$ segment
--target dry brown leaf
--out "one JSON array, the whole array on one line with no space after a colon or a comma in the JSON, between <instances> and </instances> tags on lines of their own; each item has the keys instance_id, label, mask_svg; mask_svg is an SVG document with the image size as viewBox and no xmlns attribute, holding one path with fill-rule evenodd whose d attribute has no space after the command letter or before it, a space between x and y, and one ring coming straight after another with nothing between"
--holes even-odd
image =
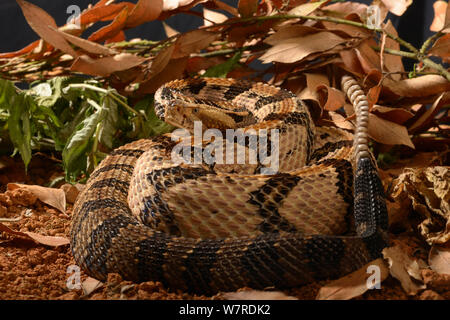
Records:
<instances>
[{"instance_id":1,"label":"dry brown leaf","mask_svg":"<svg viewBox=\"0 0 450 320\"><path fill-rule=\"evenodd\" d=\"M450 241L450 173L448 167L442 166L429 167L413 169L408 168L393 181L393 191L391 195L395 200L407 204L407 199L413 208L423 219L418 228L428 244L444 244Z\"/></svg>"},{"instance_id":2,"label":"dry brown leaf","mask_svg":"<svg viewBox=\"0 0 450 320\"><path fill-rule=\"evenodd\" d=\"M243 46L245 42L247 42L249 38L255 36L255 37L262 36L266 35L269 31L274 22L269 20L258 24L249 25L245 25L241 27L231 29L228 34L228 40L231 42L236 42L238 46Z\"/></svg>"},{"instance_id":3,"label":"dry brown leaf","mask_svg":"<svg viewBox=\"0 0 450 320\"><path fill-rule=\"evenodd\" d=\"M165 48L159 52L155 58L153 60L149 72L151 76L153 76L161 72L167 65L171 59L173 55L173 53L175 49L175 45L169 45L171 46Z\"/></svg>"},{"instance_id":4,"label":"dry brown leaf","mask_svg":"<svg viewBox=\"0 0 450 320\"><path fill-rule=\"evenodd\" d=\"M355 52L358 59L363 69L365 74L367 74L371 72L371 71L375 69L377 70L381 70L380 58L378 54L372 49L369 40L367 40L360 44L359 48L355 48Z\"/></svg>"},{"instance_id":5,"label":"dry brown leaf","mask_svg":"<svg viewBox=\"0 0 450 320\"><path fill-rule=\"evenodd\" d=\"M90 295L92 293L99 288L103 286L103 283L96 279L91 277L87 277L81 284L81 287L83 291L83 295L86 296Z\"/></svg>"},{"instance_id":6,"label":"dry brown leaf","mask_svg":"<svg viewBox=\"0 0 450 320\"><path fill-rule=\"evenodd\" d=\"M321 52L325 52L346 41L346 40L331 32L319 32L317 33L311 34L304 36L295 36L291 38L286 38L277 42L261 56L261 60L266 63L274 62L293 63L302 60L312 53Z\"/></svg>"},{"instance_id":7,"label":"dry brown leaf","mask_svg":"<svg viewBox=\"0 0 450 320\"><path fill-rule=\"evenodd\" d=\"M179 32L173 28L169 26L166 22L162 21L163 27L167 37L168 38L175 36L178 34L179 34Z\"/></svg>"},{"instance_id":8,"label":"dry brown leaf","mask_svg":"<svg viewBox=\"0 0 450 320\"><path fill-rule=\"evenodd\" d=\"M444 102L443 98L445 94L446 93L442 93L436 100L430 108L427 108L425 112L416 120L409 127L409 131L414 132L419 131L420 128L424 127L425 124L431 121L444 104L443 102Z\"/></svg>"},{"instance_id":9,"label":"dry brown leaf","mask_svg":"<svg viewBox=\"0 0 450 320\"><path fill-rule=\"evenodd\" d=\"M215 33L200 29L198 29L183 34L179 36L175 43L175 50L171 58L176 59L188 56L193 53L205 48L219 36Z\"/></svg>"},{"instance_id":10,"label":"dry brown leaf","mask_svg":"<svg viewBox=\"0 0 450 320\"><path fill-rule=\"evenodd\" d=\"M382 253L384 258L388 261L390 274L395 278L400 281L402 287L408 295L415 295L419 291L427 287L423 284L419 284L411 278L413 278L416 280L422 281L422 278L420 274L420 266L418 261L411 259L402 247L396 243L395 245L384 249Z\"/></svg>"},{"instance_id":11,"label":"dry brown leaf","mask_svg":"<svg viewBox=\"0 0 450 320\"><path fill-rule=\"evenodd\" d=\"M84 185L78 183L74 185L67 183L63 185L60 188L65 194L66 199L67 203L71 203L71 204L75 203L77 197L84 187Z\"/></svg>"},{"instance_id":12,"label":"dry brown leaf","mask_svg":"<svg viewBox=\"0 0 450 320\"><path fill-rule=\"evenodd\" d=\"M446 33L450 32L450 7L446 1L442 1L438 0L440 1L435 1L433 4L434 14L434 18L432 23L430 26L430 31L432 31L436 32L441 31Z\"/></svg>"},{"instance_id":13,"label":"dry brown leaf","mask_svg":"<svg viewBox=\"0 0 450 320\"><path fill-rule=\"evenodd\" d=\"M21 49L13 52L0 53L0 59L7 59L19 56L30 52L34 49L39 45L41 40L37 40L32 43Z\"/></svg>"},{"instance_id":14,"label":"dry brown leaf","mask_svg":"<svg viewBox=\"0 0 450 320\"><path fill-rule=\"evenodd\" d=\"M395 15L399 16L403 15L403 14L412 3L412 0L381 0L391 13L395 14Z\"/></svg>"},{"instance_id":15,"label":"dry brown leaf","mask_svg":"<svg viewBox=\"0 0 450 320\"><path fill-rule=\"evenodd\" d=\"M229 292L220 294L224 299L229 300L298 300L296 297L289 296L282 292L276 291L271 291L249 290L234 292Z\"/></svg>"},{"instance_id":16,"label":"dry brown leaf","mask_svg":"<svg viewBox=\"0 0 450 320\"><path fill-rule=\"evenodd\" d=\"M367 99L369 106L369 110L372 110L373 106L378 102L379 96L381 92L381 84L379 84L375 86L371 88L370 88L367 94Z\"/></svg>"},{"instance_id":17,"label":"dry brown leaf","mask_svg":"<svg viewBox=\"0 0 450 320\"><path fill-rule=\"evenodd\" d=\"M309 3L302 4L292 9L287 13L290 15L295 15L306 16L313 12L320 7L330 1L327 0L320 0L320 1Z\"/></svg>"},{"instance_id":18,"label":"dry brown leaf","mask_svg":"<svg viewBox=\"0 0 450 320\"><path fill-rule=\"evenodd\" d=\"M450 173L448 167L435 167L433 171L432 168L428 168L425 172L428 181L431 181L433 184L433 189L434 193L440 201L441 209L441 213L450 215Z\"/></svg>"},{"instance_id":19,"label":"dry brown leaf","mask_svg":"<svg viewBox=\"0 0 450 320\"><path fill-rule=\"evenodd\" d=\"M334 112L329 112L331 119L335 125L339 128L350 130L354 130L354 125L343 116L341 114Z\"/></svg>"},{"instance_id":20,"label":"dry brown leaf","mask_svg":"<svg viewBox=\"0 0 450 320\"><path fill-rule=\"evenodd\" d=\"M229 72L228 71L227 77L236 79L249 78L253 75L254 75L254 70L250 68L246 65L241 65L243 66L238 66Z\"/></svg>"},{"instance_id":21,"label":"dry brown leaf","mask_svg":"<svg viewBox=\"0 0 450 320\"><path fill-rule=\"evenodd\" d=\"M379 258L367 264L358 270L339 279L332 281L321 288L316 298L318 300L348 300L361 295L375 285L375 283L368 283L369 278L374 274L369 267L374 266L380 270L379 277L380 275L380 282L384 281L389 276L389 271L383 259Z\"/></svg>"},{"instance_id":22,"label":"dry brown leaf","mask_svg":"<svg viewBox=\"0 0 450 320\"><path fill-rule=\"evenodd\" d=\"M100 76L106 76L110 74L115 72L129 69L143 63L147 59L131 54L126 53L122 53L114 56L97 59L93 59L85 55L78 57L74 63L71 67L71 71L76 71L91 75Z\"/></svg>"},{"instance_id":23,"label":"dry brown leaf","mask_svg":"<svg viewBox=\"0 0 450 320\"><path fill-rule=\"evenodd\" d=\"M106 47L94 42L78 37L66 33L52 27L49 27L60 34L68 41L82 49L90 53L101 55L113 55L117 53L115 50Z\"/></svg>"},{"instance_id":24,"label":"dry brown leaf","mask_svg":"<svg viewBox=\"0 0 450 320\"><path fill-rule=\"evenodd\" d=\"M302 74L301 76L297 77L291 77L281 81L284 81L282 86L283 88L292 92L297 95L299 95L301 91L305 89L307 85L306 82L306 77ZM274 83L279 84L275 79Z\"/></svg>"},{"instance_id":25,"label":"dry brown leaf","mask_svg":"<svg viewBox=\"0 0 450 320\"><path fill-rule=\"evenodd\" d=\"M88 40L96 42L100 42L112 38L125 28L126 23L128 18L128 7L125 6L114 19L110 24L100 29L93 33L89 36Z\"/></svg>"},{"instance_id":26,"label":"dry brown leaf","mask_svg":"<svg viewBox=\"0 0 450 320\"><path fill-rule=\"evenodd\" d=\"M305 77L306 75L306 80L307 86L311 91L315 92L319 86L330 86L329 80L327 76L325 74L317 73L304 73Z\"/></svg>"},{"instance_id":27,"label":"dry brown leaf","mask_svg":"<svg viewBox=\"0 0 450 320\"><path fill-rule=\"evenodd\" d=\"M316 89L319 93L325 91L326 93L326 98L320 100L322 100L327 101L322 106L323 109L330 111L334 111L344 106L345 102L345 94L341 91L335 88L324 85L319 85Z\"/></svg>"},{"instance_id":28,"label":"dry brown leaf","mask_svg":"<svg viewBox=\"0 0 450 320\"><path fill-rule=\"evenodd\" d=\"M355 13L362 18L366 17L367 11L367 7L369 7L365 4L360 3L351 1L347 1L343 2L340 2L331 4L324 7L321 9L328 11L338 14L344 17L353 13Z\"/></svg>"},{"instance_id":29,"label":"dry brown leaf","mask_svg":"<svg viewBox=\"0 0 450 320\"><path fill-rule=\"evenodd\" d=\"M58 28L58 30L68 34L70 34L74 36L80 37L84 30L83 31L83 27L80 28L79 26L72 22Z\"/></svg>"},{"instance_id":30,"label":"dry brown leaf","mask_svg":"<svg viewBox=\"0 0 450 320\"><path fill-rule=\"evenodd\" d=\"M82 13L80 17L80 21L81 25L88 25L95 22L100 21L104 21L113 20L119 12L120 12L125 8L123 7L128 7L128 13L136 6L132 3L126 2L122 2L117 4L112 3L108 5L104 6L95 6L86 10Z\"/></svg>"},{"instance_id":31,"label":"dry brown leaf","mask_svg":"<svg viewBox=\"0 0 450 320\"><path fill-rule=\"evenodd\" d=\"M131 11L128 17L126 24L126 28L132 28L140 25L144 23L157 19L161 13L163 9L163 0L139 0L135 6Z\"/></svg>"},{"instance_id":32,"label":"dry brown leaf","mask_svg":"<svg viewBox=\"0 0 450 320\"><path fill-rule=\"evenodd\" d=\"M22 0L16 0L21 8L24 15L28 23L33 30L44 40L63 52L70 55L75 58L79 55L75 52L63 36L57 32L51 29L49 26L53 27L57 29L56 23L52 17L46 12L40 8L26 1Z\"/></svg>"},{"instance_id":33,"label":"dry brown leaf","mask_svg":"<svg viewBox=\"0 0 450 320\"><path fill-rule=\"evenodd\" d=\"M227 60L226 59L222 57L208 57L208 58L196 56L191 58L190 57L187 65L186 70L187 73L197 73L203 70L206 70L213 66L223 63Z\"/></svg>"},{"instance_id":34,"label":"dry brown leaf","mask_svg":"<svg viewBox=\"0 0 450 320\"><path fill-rule=\"evenodd\" d=\"M367 38L371 36L373 32L368 29L364 29L354 26L342 24L331 22L325 21L320 22L322 23L327 30L334 31L341 31L354 38Z\"/></svg>"},{"instance_id":35,"label":"dry brown leaf","mask_svg":"<svg viewBox=\"0 0 450 320\"><path fill-rule=\"evenodd\" d=\"M441 274L437 273L432 270L428 269L424 269L423 271L422 269L422 274L424 281L424 283L428 286L426 287L436 293L440 293L444 294L450 291L450 275L448 274Z\"/></svg>"},{"instance_id":36,"label":"dry brown leaf","mask_svg":"<svg viewBox=\"0 0 450 320\"><path fill-rule=\"evenodd\" d=\"M196 0L164 0L163 3L163 11L169 11L174 10L180 7L186 6L195 1Z\"/></svg>"},{"instance_id":37,"label":"dry brown leaf","mask_svg":"<svg viewBox=\"0 0 450 320\"><path fill-rule=\"evenodd\" d=\"M28 185L22 184L10 183L6 186L8 190L14 190L19 188L27 190L33 194L41 201L57 209L63 213L65 213L66 209L66 200L64 191L60 189L50 188L40 186L36 185Z\"/></svg>"},{"instance_id":38,"label":"dry brown leaf","mask_svg":"<svg viewBox=\"0 0 450 320\"><path fill-rule=\"evenodd\" d=\"M350 72L355 74L359 74L360 75L365 74L363 69L359 60L355 49L350 49L352 50L343 50L339 52L340 57L344 65L344 68Z\"/></svg>"},{"instance_id":39,"label":"dry brown leaf","mask_svg":"<svg viewBox=\"0 0 450 320\"><path fill-rule=\"evenodd\" d=\"M429 96L443 93L441 92L450 91L450 82L445 78L439 75L425 75L415 78L411 79L407 79L399 81L394 81L387 78L383 80L383 88L388 89L397 95L403 97L418 97Z\"/></svg>"},{"instance_id":40,"label":"dry brown leaf","mask_svg":"<svg viewBox=\"0 0 450 320\"><path fill-rule=\"evenodd\" d=\"M375 114L381 118L394 122L398 124L402 124L413 117L414 116L411 112L401 108L395 108L377 105L374 105L371 111L371 112Z\"/></svg>"},{"instance_id":41,"label":"dry brown leaf","mask_svg":"<svg viewBox=\"0 0 450 320\"><path fill-rule=\"evenodd\" d=\"M32 232L23 232L31 238L39 243L49 246L58 247L58 246L67 245L70 243L69 239L64 237L52 236L45 236Z\"/></svg>"},{"instance_id":42,"label":"dry brown leaf","mask_svg":"<svg viewBox=\"0 0 450 320\"><path fill-rule=\"evenodd\" d=\"M439 246L434 245L431 249L429 253L429 257L428 262L431 268L431 269L440 274L450 274L450 246L445 247Z\"/></svg>"},{"instance_id":43,"label":"dry brown leaf","mask_svg":"<svg viewBox=\"0 0 450 320\"><path fill-rule=\"evenodd\" d=\"M173 80L178 79L183 77L183 73L186 68L188 58L184 57L179 59L172 59L160 73L156 77L152 77L148 80L140 84L139 88L137 92L138 94L142 94L153 93L161 86L165 83Z\"/></svg>"},{"instance_id":44,"label":"dry brown leaf","mask_svg":"<svg viewBox=\"0 0 450 320\"><path fill-rule=\"evenodd\" d=\"M429 52L430 54L441 57L446 61L448 62L450 58L450 33L447 34L439 38L433 45Z\"/></svg>"},{"instance_id":45,"label":"dry brown leaf","mask_svg":"<svg viewBox=\"0 0 450 320\"><path fill-rule=\"evenodd\" d=\"M276 45L281 41L305 36L310 35L317 33L321 31L321 29L316 28L308 26L300 25L286 25L277 30L277 32L271 35L264 40L265 43L272 45Z\"/></svg>"},{"instance_id":46,"label":"dry brown leaf","mask_svg":"<svg viewBox=\"0 0 450 320\"><path fill-rule=\"evenodd\" d=\"M96 3L95 3L93 7L102 7L106 5L107 5L108 2L113 2L110 0L100 0Z\"/></svg>"},{"instance_id":47,"label":"dry brown leaf","mask_svg":"<svg viewBox=\"0 0 450 320\"><path fill-rule=\"evenodd\" d=\"M445 18L444 27L442 31L442 32L447 33L449 33L450 31L450 7L447 3L446 13Z\"/></svg>"},{"instance_id":48,"label":"dry brown leaf","mask_svg":"<svg viewBox=\"0 0 450 320\"><path fill-rule=\"evenodd\" d=\"M306 76L306 86L301 93L298 94L299 98L306 100L310 99L319 102L319 98L316 88L322 85L329 86L329 81L326 75L322 74L314 73L304 73L304 76Z\"/></svg>"},{"instance_id":49,"label":"dry brown leaf","mask_svg":"<svg viewBox=\"0 0 450 320\"><path fill-rule=\"evenodd\" d=\"M371 138L381 143L391 145L396 145L396 144L409 146L414 149L415 148L408 134L408 131L405 126L383 119L379 117L374 114L370 113L369 116L369 125L368 132Z\"/></svg>"},{"instance_id":50,"label":"dry brown leaf","mask_svg":"<svg viewBox=\"0 0 450 320\"><path fill-rule=\"evenodd\" d=\"M228 18L227 16L223 14L216 11L210 10L209 10L206 8L204 8L203 11L204 21L204 25L206 26L210 26L214 24L218 24L223 22L227 20Z\"/></svg>"},{"instance_id":51,"label":"dry brown leaf","mask_svg":"<svg viewBox=\"0 0 450 320\"><path fill-rule=\"evenodd\" d=\"M256 11L257 11L258 5L259 0L239 0L238 5L238 11L242 18L245 18L253 16Z\"/></svg>"},{"instance_id":52,"label":"dry brown leaf","mask_svg":"<svg viewBox=\"0 0 450 320\"><path fill-rule=\"evenodd\" d=\"M124 32L122 31L120 31L113 37L106 39L105 44L112 43L121 42L126 40L126 37Z\"/></svg>"},{"instance_id":53,"label":"dry brown leaf","mask_svg":"<svg viewBox=\"0 0 450 320\"><path fill-rule=\"evenodd\" d=\"M4 225L4 224L0 223L0 231L3 232L10 234L15 235L21 236L35 241L42 244L49 246L56 247L64 245L68 245L70 243L69 239L65 238L66 237L49 236L45 236L32 232L23 232L15 231Z\"/></svg>"},{"instance_id":54,"label":"dry brown leaf","mask_svg":"<svg viewBox=\"0 0 450 320\"><path fill-rule=\"evenodd\" d=\"M239 16L239 14L238 10L234 7L227 4L221 1L217 0L213 0L214 4L220 9L225 11L231 14L232 16L237 17Z\"/></svg>"}]
</instances>

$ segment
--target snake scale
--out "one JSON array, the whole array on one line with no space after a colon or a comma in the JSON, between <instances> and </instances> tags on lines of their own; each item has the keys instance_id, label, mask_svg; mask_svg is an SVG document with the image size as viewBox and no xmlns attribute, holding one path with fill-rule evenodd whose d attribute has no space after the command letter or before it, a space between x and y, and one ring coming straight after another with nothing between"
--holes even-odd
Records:
<instances>
[{"instance_id":1,"label":"snake scale","mask_svg":"<svg viewBox=\"0 0 450 320\"><path fill-rule=\"evenodd\" d=\"M344 76L342 85L356 109L357 119L355 136L341 129L315 126L305 104L291 92L271 85L231 79L199 78L172 81L161 87L155 94L155 112L162 120L193 133L195 121L201 121L203 135L201 142L164 135L154 138L132 142L113 151L95 170L75 203L71 232L71 248L76 262L92 277L105 281L108 273L116 272L126 279L137 282L157 280L169 287L193 292L210 293L234 290L245 286L255 288L290 287L321 279L336 278L351 272L379 257L387 242L387 215L384 194L375 163L367 146L368 105L361 90L354 79ZM194 159L196 152L206 152L211 145L232 147L235 157L240 153L248 156L253 147L250 143L252 135L264 133L267 141L255 144L269 155L276 151L279 160L277 171L271 174L263 173L271 164L259 156L255 164L246 160L242 163L224 164L218 155L215 163L197 162L189 163L172 161L171 153L178 145L191 147L190 160ZM242 140L235 138L206 137L206 128L224 134L231 128L249 135ZM278 149L271 148L278 142Z\"/></svg>"}]
</instances>

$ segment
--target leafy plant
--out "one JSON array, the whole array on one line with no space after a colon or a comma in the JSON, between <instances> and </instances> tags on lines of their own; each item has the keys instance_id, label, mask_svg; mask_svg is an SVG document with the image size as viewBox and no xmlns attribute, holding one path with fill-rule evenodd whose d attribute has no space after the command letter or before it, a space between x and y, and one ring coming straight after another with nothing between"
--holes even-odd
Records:
<instances>
[{"instance_id":1,"label":"leafy plant","mask_svg":"<svg viewBox=\"0 0 450 320\"><path fill-rule=\"evenodd\" d=\"M62 158L67 180L74 181L83 174L87 175L106 154L102 150L110 150L131 140L150 136L170 131L171 127L161 121L154 115L152 99L143 99L137 106L136 110L129 106L126 98L120 95L113 89L103 89L100 82L95 80L72 77L57 77L45 82L41 82L27 90L20 90L7 80L0 80L0 109L4 123L2 127L7 130L16 151L19 152L26 166L29 164L33 150L37 150L50 148L62 152Z\"/></svg>"}]
</instances>

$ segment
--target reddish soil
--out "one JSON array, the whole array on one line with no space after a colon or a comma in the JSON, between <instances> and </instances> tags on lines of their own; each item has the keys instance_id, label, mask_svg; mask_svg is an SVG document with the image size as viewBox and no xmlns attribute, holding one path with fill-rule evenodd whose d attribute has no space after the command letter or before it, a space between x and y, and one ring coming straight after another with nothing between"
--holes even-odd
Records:
<instances>
[{"instance_id":1,"label":"reddish soil","mask_svg":"<svg viewBox=\"0 0 450 320\"><path fill-rule=\"evenodd\" d=\"M110 274L106 283L87 295L82 289L69 290L66 283L69 275L67 271L68 267L75 264L68 245L57 247L46 246L22 237L0 232L0 299L62 299L66 300L77 299L221 299L221 294L214 296L197 296L178 291L170 291L160 283L150 282L135 284L123 280L118 274ZM68 198L67 210L65 214L43 203L30 193L22 189L6 191L6 184L13 182L46 186L51 181L63 175L59 162L41 155L34 158L26 175L20 159L15 160L5 157L0 159L0 219L18 217L27 209L32 209L20 221L10 222L3 222L3 224L16 231L26 232L31 231L42 235L68 237L73 199ZM355 299L450 299L450 276L446 278L429 270L424 270L423 275L427 287L414 296L408 296L402 288L399 281L390 276L383 282L380 290L370 290ZM286 294L302 299L315 299L319 289L327 282L323 281L285 291ZM410 239L413 245L421 246L424 242ZM81 272L81 281L88 276Z\"/></svg>"}]
</instances>

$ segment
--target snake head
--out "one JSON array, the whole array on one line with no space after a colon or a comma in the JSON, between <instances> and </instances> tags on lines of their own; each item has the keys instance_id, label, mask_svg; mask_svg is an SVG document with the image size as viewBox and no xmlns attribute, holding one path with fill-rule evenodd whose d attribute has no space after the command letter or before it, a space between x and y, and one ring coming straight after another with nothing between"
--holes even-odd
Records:
<instances>
[{"instance_id":1,"label":"snake head","mask_svg":"<svg viewBox=\"0 0 450 320\"><path fill-rule=\"evenodd\" d=\"M195 102L191 102L175 98L166 102L165 106L159 105L159 110L155 107L156 113L161 115L159 117L168 123L176 127L184 128L193 133L195 122L201 122L203 131L211 128L222 129L235 128L239 127L239 122L236 121L244 118L249 114L246 112L240 112L203 103Z\"/></svg>"}]
</instances>

